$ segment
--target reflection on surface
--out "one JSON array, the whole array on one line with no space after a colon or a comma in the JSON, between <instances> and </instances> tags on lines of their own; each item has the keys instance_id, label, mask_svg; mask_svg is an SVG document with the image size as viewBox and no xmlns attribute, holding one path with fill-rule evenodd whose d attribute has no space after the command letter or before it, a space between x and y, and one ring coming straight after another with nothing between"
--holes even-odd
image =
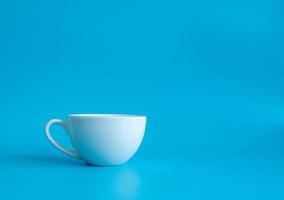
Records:
<instances>
[{"instance_id":1,"label":"reflection on surface","mask_svg":"<svg viewBox=\"0 0 284 200\"><path fill-rule=\"evenodd\" d=\"M124 167L115 174L113 178L113 182L112 186L113 191L119 199L135 199L138 197L141 181L138 173L132 168L128 167Z\"/></svg>"},{"instance_id":2,"label":"reflection on surface","mask_svg":"<svg viewBox=\"0 0 284 200\"><path fill-rule=\"evenodd\" d=\"M74 194L80 193L81 195L80 200L83 195L86 199L90 199L94 200L101 199L139 199L140 195L141 195L142 179L139 172L141 172L136 167L126 164L121 166L105 167L87 166L80 168L76 168L69 170L69 176L71 175L72 179L67 180L75 182L73 189L71 193ZM81 187L76 187L79 185Z\"/></svg>"}]
</instances>

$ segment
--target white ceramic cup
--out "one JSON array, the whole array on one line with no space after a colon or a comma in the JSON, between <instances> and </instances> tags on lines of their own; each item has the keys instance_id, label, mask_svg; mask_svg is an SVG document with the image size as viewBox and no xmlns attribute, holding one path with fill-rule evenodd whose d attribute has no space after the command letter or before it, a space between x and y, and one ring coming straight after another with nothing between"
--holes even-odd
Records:
<instances>
[{"instance_id":1,"label":"white ceramic cup","mask_svg":"<svg viewBox=\"0 0 284 200\"><path fill-rule=\"evenodd\" d=\"M146 125L146 116L113 114L71 114L66 121L58 119L53 119L48 122L45 127L45 133L49 141L59 150L73 157L84 160L87 163L93 165L99 165L103 166L118 165L125 163L136 153L142 141ZM64 127L65 131L70 137L74 150L67 149L55 141L51 135L49 129L54 124L58 124Z\"/></svg>"}]
</instances>

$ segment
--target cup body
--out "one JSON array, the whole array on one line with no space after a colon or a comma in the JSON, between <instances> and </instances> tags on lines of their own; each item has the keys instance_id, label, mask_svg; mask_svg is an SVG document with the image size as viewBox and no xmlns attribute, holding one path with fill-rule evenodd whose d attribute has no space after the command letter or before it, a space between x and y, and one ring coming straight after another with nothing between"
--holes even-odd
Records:
<instances>
[{"instance_id":1,"label":"cup body","mask_svg":"<svg viewBox=\"0 0 284 200\"><path fill-rule=\"evenodd\" d=\"M68 132L70 135L73 146L75 150L78 154L79 158L92 165L98 165L105 166L122 164L128 161L135 153L138 149L142 141L146 125L146 116L126 115L98 114L76 114L74 115L70 115L67 123L68 127Z\"/></svg>"}]
</instances>

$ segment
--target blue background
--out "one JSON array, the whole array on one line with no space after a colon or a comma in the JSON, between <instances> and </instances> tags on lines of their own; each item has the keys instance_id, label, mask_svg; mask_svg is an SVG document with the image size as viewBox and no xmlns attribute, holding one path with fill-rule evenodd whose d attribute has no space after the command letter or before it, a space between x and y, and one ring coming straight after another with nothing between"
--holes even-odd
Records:
<instances>
[{"instance_id":1,"label":"blue background","mask_svg":"<svg viewBox=\"0 0 284 200\"><path fill-rule=\"evenodd\" d=\"M284 193L284 63L284 2L279 0L241 0L235 1L215 0L185 1L153 0L135 1L125 0L83 1L51 0L12 0L0 2L0 139L0 199L192 199L284 199ZM44 137L43 127L50 118L64 118L71 113L119 113L144 114L148 116L147 128L143 144L135 157L124 166L103 168L86 166L81 162L64 155L51 146ZM55 137L66 145L71 145L61 129L54 127Z\"/></svg>"}]
</instances>

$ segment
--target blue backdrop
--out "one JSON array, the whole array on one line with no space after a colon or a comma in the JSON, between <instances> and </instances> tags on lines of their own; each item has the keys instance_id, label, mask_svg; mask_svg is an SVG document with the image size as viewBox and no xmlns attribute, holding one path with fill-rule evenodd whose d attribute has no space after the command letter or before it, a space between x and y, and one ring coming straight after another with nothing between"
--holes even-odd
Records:
<instances>
[{"instance_id":1,"label":"blue backdrop","mask_svg":"<svg viewBox=\"0 0 284 200\"><path fill-rule=\"evenodd\" d=\"M34 1L11 0L0 2L0 137L0 199L62 198L77 199L211 199L283 199L284 135L284 11L284 2L279 0L199 1L178 0L174 1L149 0L139 1L122 0L83 1L48 0ZM44 138L43 127L50 118L64 118L71 113L117 113L144 114L149 117L144 141L137 155L127 165L111 168L91 168L58 152ZM67 145L69 141L59 128L54 136Z\"/></svg>"}]
</instances>

